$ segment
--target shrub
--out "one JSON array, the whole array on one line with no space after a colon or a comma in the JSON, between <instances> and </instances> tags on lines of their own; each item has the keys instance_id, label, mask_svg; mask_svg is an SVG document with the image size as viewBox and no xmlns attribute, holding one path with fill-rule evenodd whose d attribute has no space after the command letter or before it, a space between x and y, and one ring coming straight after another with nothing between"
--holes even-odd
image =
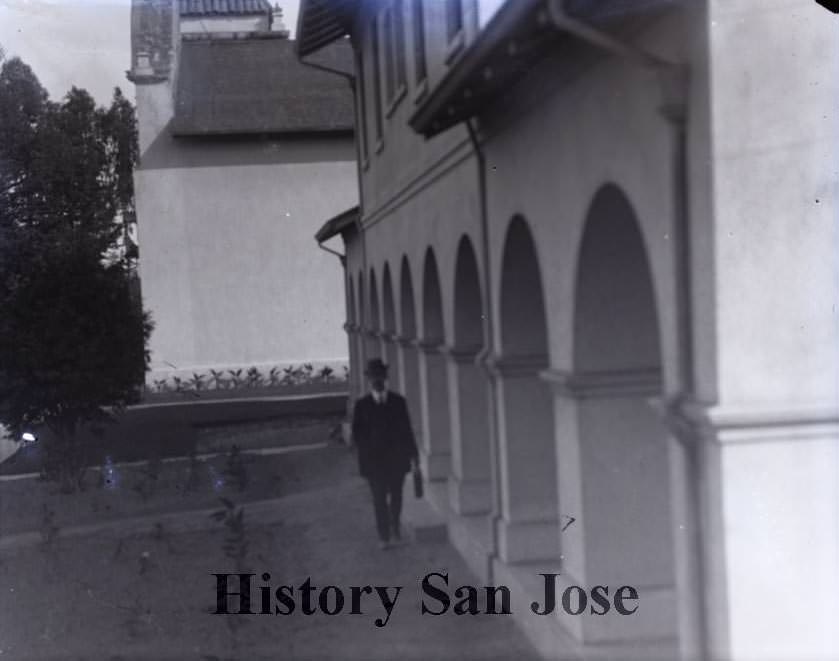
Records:
<instances>
[{"instance_id":1,"label":"shrub","mask_svg":"<svg viewBox=\"0 0 839 661\"><path fill-rule=\"evenodd\" d=\"M223 475L227 484L232 484L236 486L239 492L245 491L249 480L243 457L237 445L234 444L228 453Z\"/></svg>"}]
</instances>

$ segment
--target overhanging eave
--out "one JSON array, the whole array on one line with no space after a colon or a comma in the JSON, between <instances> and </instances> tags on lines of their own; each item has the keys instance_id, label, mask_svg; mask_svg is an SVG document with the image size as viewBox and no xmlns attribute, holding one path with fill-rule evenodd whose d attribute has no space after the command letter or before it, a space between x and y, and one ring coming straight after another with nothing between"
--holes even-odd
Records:
<instances>
[{"instance_id":1,"label":"overhanging eave","mask_svg":"<svg viewBox=\"0 0 839 661\"><path fill-rule=\"evenodd\" d=\"M357 0L302 0L299 9L296 36L296 48L298 57L302 58L315 52L332 42L347 35L349 24L358 4Z\"/></svg>"},{"instance_id":2,"label":"overhanging eave","mask_svg":"<svg viewBox=\"0 0 839 661\"><path fill-rule=\"evenodd\" d=\"M322 227L315 233L315 238L318 243L322 243L330 239L339 234L343 234L355 225L359 219L360 207L357 205L349 209L326 221Z\"/></svg>"},{"instance_id":3,"label":"overhanging eave","mask_svg":"<svg viewBox=\"0 0 839 661\"><path fill-rule=\"evenodd\" d=\"M607 31L621 25L647 21L663 10L673 7L685 0L564 0L508 0L461 55L410 118L409 123L416 132L429 138L455 125L478 115L500 95L509 91L558 41L572 34L553 21L553 15L558 6L570 18L584 22L593 29Z\"/></svg>"}]
</instances>

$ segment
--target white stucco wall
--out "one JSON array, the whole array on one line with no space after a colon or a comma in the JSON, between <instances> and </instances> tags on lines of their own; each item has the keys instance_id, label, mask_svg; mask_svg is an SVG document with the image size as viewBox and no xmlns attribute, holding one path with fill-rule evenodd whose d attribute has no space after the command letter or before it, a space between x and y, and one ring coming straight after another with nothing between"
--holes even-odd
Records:
<instances>
[{"instance_id":1,"label":"white stucco wall","mask_svg":"<svg viewBox=\"0 0 839 661\"><path fill-rule=\"evenodd\" d=\"M839 20L812 1L751 0L734 3L716 0L711 15L712 84L718 265L719 334L727 339L720 349L720 399L730 406L781 404L786 407L839 404L839 320L834 307L839 299L839 228L837 222L839 151Z\"/></svg>"},{"instance_id":2,"label":"white stucco wall","mask_svg":"<svg viewBox=\"0 0 839 661\"><path fill-rule=\"evenodd\" d=\"M151 340L152 364L151 380L172 372L205 372L212 369L310 362L343 363L347 355L342 268L337 258L318 249L313 235L326 219L357 203L356 174L349 138L342 144L324 154L277 143L244 142L234 146L193 144L181 147L178 142L166 142L166 156L182 159L180 163L140 169L136 175L141 277L144 302L156 324ZM247 152L264 155L253 163ZM318 161L322 157L337 158L339 153L342 160Z\"/></svg>"},{"instance_id":3,"label":"white stucco wall","mask_svg":"<svg viewBox=\"0 0 839 661\"><path fill-rule=\"evenodd\" d=\"M734 659L839 658L839 468L839 188L837 150L839 136L839 20L814 2L781 0L709 1L711 86L713 132L716 312L718 407L712 414L721 430L722 507L730 616L730 646Z\"/></svg>"},{"instance_id":4,"label":"white stucco wall","mask_svg":"<svg viewBox=\"0 0 839 661\"><path fill-rule=\"evenodd\" d=\"M660 111L663 89L654 73L610 54L581 68L566 52L533 68L507 99L498 101L481 118L488 172L491 293L496 342L501 328L498 303L505 232L513 214L523 214L533 231L545 293L552 367L561 374L572 372L575 276L584 221L594 195L602 184L613 181L626 194L640 225L652 273L663 365L664 393L696 399L695 438L685 444L669 437L670 493L651 478L642 486L669 501L680 594L677 612L688 658L702 636L712 659L839 659L839 470L839 219L837 215L839 122L839 21L809 0L710 0L688 4L633 37L635 44L668 60L689 64L687 179L692 258L690 291L676 286L674 130ZM364 172L366 232L349 250L352 275L374 268L379 278L386 259L394 275L403 254L410 259L419 326L422 318L422 257L432 245L440 271L447 344L452 344L454 260L460 234L480 235L476 164L461 126L425 143L404 125L412 108L404 99L385 123L384 145ZM556 406L560 510L581 513L583 488L591 488L591 475L574 468L575 423ZM580 525L562 536L566 567L584 577L586 564L602 551L585 546ZM684 383L679 369L685 346L678 325L679 305L687 299L691 310L694 384ZM443 72L438 10L428 10L434 26L428 38L431 89ZM626 438L626 420L596 412L603 437ZM606 539L618 511L591 524ZM646 569L646 556L629 558L628 567ZM690 630L704 607L707 628ZM696 450L696 464L685 459Z\"/></svg>"}]
</instances>

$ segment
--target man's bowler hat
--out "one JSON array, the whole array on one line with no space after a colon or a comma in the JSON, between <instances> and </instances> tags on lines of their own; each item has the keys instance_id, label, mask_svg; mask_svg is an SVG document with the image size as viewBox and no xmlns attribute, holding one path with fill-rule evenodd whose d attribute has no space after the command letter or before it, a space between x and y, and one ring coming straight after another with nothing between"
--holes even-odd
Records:
<instances>
[{"instance_id":1,"label":"man's bowler hat","mask_svg":"<svg viewBox=\"0 0 839 661\"><path fill-rule=\"evenodd\" d=\"M372 377L387 377L388 367L379 357L368 360L365 372L366 375Z\"/></svg>"}]
</instances>

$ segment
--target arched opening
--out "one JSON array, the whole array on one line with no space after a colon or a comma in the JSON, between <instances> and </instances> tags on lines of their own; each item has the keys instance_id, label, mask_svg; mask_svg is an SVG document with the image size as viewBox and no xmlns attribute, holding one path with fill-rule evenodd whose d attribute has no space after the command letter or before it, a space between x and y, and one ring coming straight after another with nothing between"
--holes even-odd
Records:
<instances>
[{"instance_id":1,"label":"arched opening","mask_svg":"<svg viewBox=\"0 0 839 661\"><path fill-rule=\"evenodd\" d=\"M400 313L401 337L408 339L417 339L416 320L416 312L411 272L407 257L403 257L401 264L400 281Z\"/></svg>"},{"instance_id":2,"label":"arched opening","mask_svg":"<svg viewBox=\"0 0 839 661\"><path fill-rule=\"evenodd\" d=\"M643 634L663 639L677 637L677 605L675 589L674 534L671 525L671 495L667 432L648 400L661 392L661 358L658 319L653 282L640 227L628 200L616 186L606 185L597 193L589 210L579 252L575 290L573 394L575 398L582 496L582 516L585 562L585 581L590 584L633 585L645 598L645 623L641 628L619 627L627 639ZM591 641L614 636L613 628L603 623L587 632Z\"/></svg>"},{"instance_id":3,"label":"arched opening","mask_svg":"<svg viewBox=\"0 0 839 661\"><path fill-rule=\"evenodd\" d=\"M474 349L479 350L484 346L484 316L479 272L474 250L471 242L467 236L463 236L458 245L455 273L454 324L455 346L460 350Z\"/></svg>"},{"instance_id":4,"label":"arched opening","mask_svg":"<svg viewBox=\"0 0 839 661\"><path fill-rule=\"evenodd\" d=\"M382 280L382 337L385 361L389 367L389 387L401 391L399 365L396 338L396 324L393 288L389 264L385 263Z\"/></svg>"},{"instance_id":5,"label":"arched opening","mask_svg":"<svg viewBox=\"0 0 839 661\"><path fill-rule=\"evenodd\" d=\"M423 400L424 451L428 478L433 481L443 481L448 479L450 472L450 423L447 362L445 354L445 336L441 290L438 269L434 251L430 247L426 250L423 269L422 300L421 373ZM447 496L439 494L440 500L447 501ZM429 497L435 498L435 494L430 492Z\"/></svg>"},{"instance_id":6,"label":"arched opening","mask_svg":"<svg viewBox=\"0 0 839 661\"><path fill-rule=\"evenodd\" d=\"M391 276L390 267L386 262L383 273L383 325L382 327L384 332L394 334L396 331L396 325L394 299Z\"/></svg>"},{"instance_id":7,"label":"arched opening","mask_svg":"<svg viewBox=\"0 0 839 661\"><path fill-rule=\"evenodd\" d=\"M406 256L402 257L400 269L400 287L399 306L400 312L399 319L400 323L399 338L399 372L401 379L401 388L407 400L416 437L419 447L423 446L424 431L422 415L422 401L420 375L415 299L410 266Z\"/></svg>"},{"instance_id":8,"label":"arched opening","mask_svg":"<svg viewBox=\"0 0 839 661\"><path fill-rule=\"evenodd\" d=\"M506 357L538 356L547 364L548 346L548 334L543 291L538 259L530 230L525 220L520 217L515 217L508 228L502 263L501 308L501 333L502 355Z\"/></svg>"},{"instance_id":9,"label":"arched opening","mask_svg":"<svg viewBox=\"0 0 839 661\"><path fill-rule=\"evenodd\" d=\"M371 268L369 278L369 285L370 289L369 300L368 331L367 336L367 355L368 359L375 357L381 357L381 350L379 334L380 330L380 312L378 291L375 271Z\"/></svg>"},{"instance_id":10,"label":"arched opening","mask_svg":"<svg viewBox=\"0 0 839 661\"><path fill-rule=\"evenodd\" d=\"M496 364L499 405L499 459L502 517L499 551L505 561L512 562L554 559L559 557L557 472L552 393L540 374L549 364L548 330L539 260L530 230L524 218L514 217L506 234L502 260L500 307L501 351Z\"/></svg>"},{"instance_id":11,"label":"arched opening","mask_svg":"<svg viewBox=\"0 0 839 661\"><path fill-rule=\"evenodd\" d=\"M477 355L484 347L484 314L478 265L471 241L464 235L459 242L455 268L454 295L454 345L450 353L450 382L452 387L453 403L451 408L452 426L452 481L450 487L450 502L453 510L461 514L482 514L491 510L491 491L489 382L483 369L476 364Z\"/></svg>"},{"instance_id":12,"label":"arched opening","mask_svg":"<svg viewBox=\"0 0 839 661\"><path fill-rule=\"evenodd\" d=\"M445 339L441 291L437 263L432 249L428 248L424 259L422 301L423 305L423 334L422 338L424 343L442 345Z\"/></svg>"}]
</instances>

